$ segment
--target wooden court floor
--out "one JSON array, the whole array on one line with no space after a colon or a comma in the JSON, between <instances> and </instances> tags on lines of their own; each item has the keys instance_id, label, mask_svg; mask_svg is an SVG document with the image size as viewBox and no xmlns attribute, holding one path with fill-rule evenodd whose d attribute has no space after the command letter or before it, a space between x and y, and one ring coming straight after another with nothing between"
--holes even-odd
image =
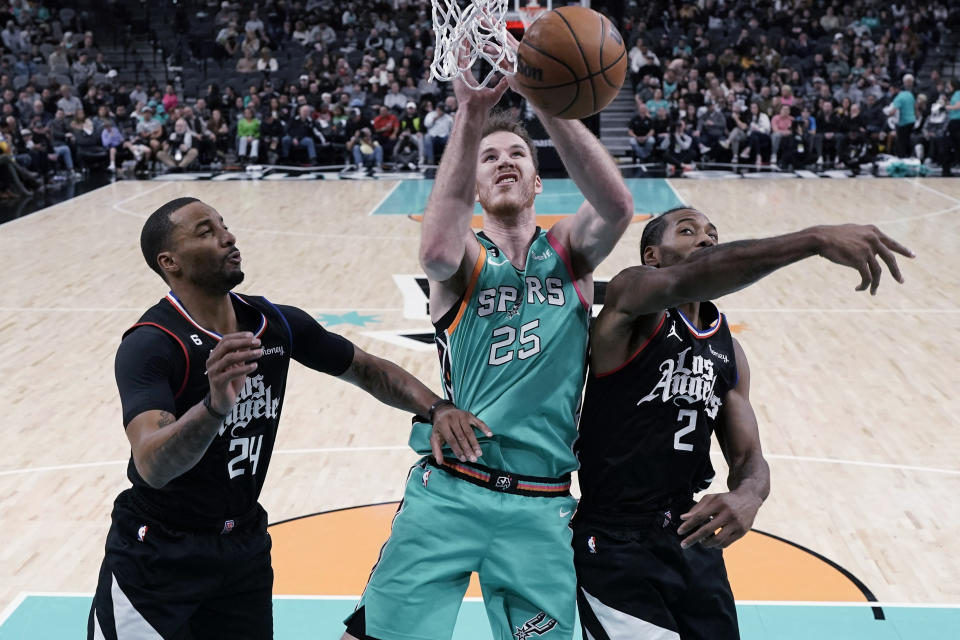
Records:
<instances>
[{"instance_id":1,"label":"wooden court floor","mask_svg":"<svg viewBox=\"0 0 960 640\"><path fill-rule=\"evenodd\" d=\"M780 233L815 224L874 223L915 250L918 259L903 264L905 286L885 276L877 297L853 291L859 276L818 259L794 265L721 302L751 362L754 400L772 473L772 492L754 526L814 550L854 573L882 602L960 604L960 556L955 549L960 527L960 402L954 385L960 375L960 179L892 180L675 181L671 184L681 199L707 213L720 229L721 241ZM138 240L144 217L163 202L182 195L196 195L217 208L238 237L247 279L238 289L306 309L367 350L396 361L438 389L436 355L389 336L429 330L429 323L407 307L397 276L417 275L418 223L403 216L369 215L397 184L389 181L258 182L120 182L0 227L0 381L4 411L0 457L0 612L21 592L93 592L113 498L125 485L126 445L111 364L121 333L167 291L140 256ZM273 522L322 511L399 499L406 470L416 455L405 447L410 420L343 383L293 365L276 451L262 498ZM596 274L602 279L637 261L641 223L636 223Z\"/></svg>"}]
</instances>

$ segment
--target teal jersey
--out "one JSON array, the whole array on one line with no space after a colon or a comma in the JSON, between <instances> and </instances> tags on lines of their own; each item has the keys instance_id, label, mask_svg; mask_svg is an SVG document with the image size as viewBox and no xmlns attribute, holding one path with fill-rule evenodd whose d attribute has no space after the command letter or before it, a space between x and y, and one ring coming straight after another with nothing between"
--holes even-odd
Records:
<instances>
[{"instance_id":1,"label":"teal jersey","mask_svg":"<svg viewBox=\"0 0 960 640\"><path fill-rule=\"evenodd\" d=\"M584 379L590 308L574 283L568 252L549 233L538 228L522 271L515 268L500 249L481 232L477 237L482 247L467 288L460 301L435 326L444 392L459 408L472 412L489 426L494 436L488 439L476 430L483 452L480 464L518 474L556 478L578 467L572 448L577 433L576 420ZM422 454L429 454L431 425L415 421L409 445Z\"/></svg>"},{"instance_id":2,"label":"teal jersey","mask_svg":"<svg viewBox=\"0 0 960 640\"><path fill-rule=\"evenodd\" d=\"M898 126L904 126L915 123L916 119L915 110L915 96L910 92L902 89L894 99L893 103L899 111Z\"/></svg>"},{"instance_id":3,"label":"teal jersey","mask_svg":"<svg viewBox=\"0 0 960 640\"><path fill-rule=\"evenodd\" d=\"M947 111L949 120L956 120L960 119L960 109ZM950 105L955 105L960 103L960 90L956 90L953 94L950 101Z\"/></svg>"}]
</instances>

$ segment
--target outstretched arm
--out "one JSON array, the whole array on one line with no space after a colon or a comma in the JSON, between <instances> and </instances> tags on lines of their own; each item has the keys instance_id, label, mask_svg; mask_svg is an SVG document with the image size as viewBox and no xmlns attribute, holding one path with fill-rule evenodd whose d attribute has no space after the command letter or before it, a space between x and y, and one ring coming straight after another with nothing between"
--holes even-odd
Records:
<instances>
[{"instance_id":1,"label":"outstretched arm","mask_svg":"<svg viewBox=\"0 0 960 640\"><path fill-rule=\"evenodd\" d=\"M535 108L538 117L552 141L567 171L586 199L574 216L563 219L554 225L552 232L557 240L571 249L576 279L588 276L610 252L631 222L633 214L633 199L612 157L597 138L580 121L563 119L550 116ZM511 76L509 80L512 89L525 97L526 89ZM511 35L507 33L507 45L516 50L519 42Z\"/></svg>"},{"instance_id":2,"label":"outstretched arm","mask_svg":"<svg viewBox=\"0 0 960 640\"><path fill-rule=\"evenodd\" d=\"M757 513L770 491L770 478L769 467L763 456L756 417L749 398L750 372L746 357L738 341L734 340L734 349L739 377L736 387L726 395L716 434L729 468L727 484L729 492L707 495L687 513L680 516L683 521L677 532L686 536L681 543L684 548L700 542L707 547L725 548L746 534L751 528Z\"/></svg>"},{"instance_id":3,"label":"outstretched arm","mask_svg":"<svg viewBox=\"0 0 960 640\"><path fill-rule=\"evenodd\" d=\"M490 110L499 100L508 86L504 78L493 88L473 90L466 86L464 79L458 78L452 82L459 105L447 146L447 152L443 154L425 211L421 229L420 262L430 280L436 282L447 282L462 269L470 269L478 254L480 245L473 239L470 228L476 197L476 171L482 128Z\"/></svg>"},{"instance_id":4,"label":"outstretched arm","mask_svg":"<svg viewBox=\"0 0 960 640\"><path fill-rule=\"evenodd\" d=\"M414 376L394 363L369 354L355 346L353 361L340 378L364 390L384 404L433 420L434 429L431 439L435 457L442 460L442 446L446 442L461 461L469 460L475 462L482 453L473 428L479 429L489 437L492 433L485 423L469 413L458 409L450 403L438 406L431 416L430 408L441 399Z\"/></svg>"},{"instance_id":5,"label":"outstretched arm","mask_svg":"<svg viewBox=\"0 0 960 640\"><path fill-rule=\"evenodd\" d=\"M884 261L897 282L904 282L893 253L913 258L911 251L873 226L848 224L835 226L819 226L772 238L725 243L700 250L678 264L662 268L634 267L621 272L608 285L605 306L631 317L657 313L680 304L707 300L734 292L749 285L776 270L810 256L819 255L831 261L857 270L862 278L858 291L869 289L875 295L881 276L881 270L877 257Z\"/></svg>"}]
</instances>

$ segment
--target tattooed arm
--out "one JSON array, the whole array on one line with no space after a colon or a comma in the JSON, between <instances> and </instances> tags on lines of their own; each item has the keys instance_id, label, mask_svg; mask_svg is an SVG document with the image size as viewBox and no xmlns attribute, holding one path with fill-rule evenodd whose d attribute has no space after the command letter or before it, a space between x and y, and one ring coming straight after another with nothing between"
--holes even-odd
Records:
<instances>
[{"instance_id":1,"label":"tattooed arm","mask_svg":"<svg viewBox=\"0 0 960 640\"><path fill-rule=\"evenodd\" d=\"M353 362L339 377L364 390L384 404L425 417L429 416L431 406L440 398L415 377L394 363L369 354L354 346ZM468 459L474 462L483 454L473 428L478 428L489 437L493 434L484 423L471 414L448 404L437 409L433 415L434 432L431 439L435 458L442 458L442 444L447 443L461 461Z\"/></svg>"},{"instance_id":2,"label":"tattooed arm","mask_svg":"<svg viewBox=\"0 0 960 640\"><path fill-rule=\"evenodd\" d=\"M229 412L243 386L245 377L257 369L257 359L261 356L260 341L250 333L225 334L205 363L209 382L210 411L200 401L177 419L173 413L174 401L169 379L176 379L174 363L180 355L165 336L152 328L143 328L135 331L123 340L117 354L115 373L123 407L127 435L136 469L145 482L153 488L161 488L196 465L218 433L221 421L214 413L222 415Z\"/></svg>"},{"instance_id":3,"label":"tattooed arm","mask_svg":"<svg viewBox=\"0 0 960 640\"><path fill-rule=\"evenodd\" d=\"M190 408L178 421L170 412L155 410L147 411L136 416L127 426L126 433L131 446L134 463L139 474L150 487L161 488L171 480L192 468L201 458L218 432L220 421L212 416L201 403Z\"/></svg>"}]
</instances>

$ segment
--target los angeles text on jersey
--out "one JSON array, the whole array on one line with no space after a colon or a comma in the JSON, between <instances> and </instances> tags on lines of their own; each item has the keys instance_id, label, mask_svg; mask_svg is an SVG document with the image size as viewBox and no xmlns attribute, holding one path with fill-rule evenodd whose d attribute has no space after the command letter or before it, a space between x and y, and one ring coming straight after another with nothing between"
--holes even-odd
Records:
<instances>
[{"instance_id":1,"label":"los angeles text on jersey","mask_svg":"<svg viewBox=\"0 0 960 640\"><path fill-rule=\"evenodd\" d=\"M226 417L220 427L219 432L220 437L229 429L231 439L227 447L230 457L227 463L227 475L231 479L248 474L256 476L263 442L262 429L257 429L249 436L242 435L243 430L253 421L258 419L277 420L280 398L274 396L272 386L263 384L263 375L247 376L244 386L233 409Z\"/></svg>"},{"instance_id":2,"label":"los angeles text on jersey","mask_svg":"<svg viewBox=\"0 0 960 640\"><path fill-rule=\"evenodd\" d=\"M672 357L665 359L660 365L661 378L650 392L638 401L637 405L660 398L662 403L679 400L685 400L687 404L704 403L704 412L710 419L715 419L722 405L722 399L715 395L714 390L717 379L714 369L714 362L711 357L702 355L692 355L689 368L686 361L692 347L687 347L678 354L675 361ZM723 356L710 347L710 353Z\"/></svg>"},{"instance_id":3,"label":"los angeles text on jersey","mask_svg":"<svg viewBox=\"0 0 960 640\"><path fill-rule=\"evenodd\" d=\"M477 315L481 317L489 316L495 312L510 312L518 308L521 301L521 293L514 286L504 285L497 288L482 289L478 294L477 301ZM563 287L563 279L554 277L548 277L543 280L536 276L525 276L525 299L527 304L547 304L553 306L563 306L566 302Z\"/></svg>"}]
</instances>

